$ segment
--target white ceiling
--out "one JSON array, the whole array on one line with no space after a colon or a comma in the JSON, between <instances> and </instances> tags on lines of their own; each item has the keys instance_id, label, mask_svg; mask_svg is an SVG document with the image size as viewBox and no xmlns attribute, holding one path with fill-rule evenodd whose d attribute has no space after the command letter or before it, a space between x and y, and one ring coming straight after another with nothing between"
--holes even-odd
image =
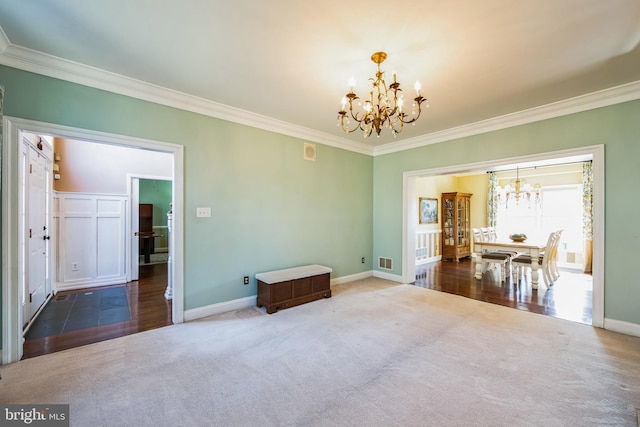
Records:
<instances>
[{"instance_id":1,"label":"white ceiling","mask_svg":"<svg viewBox=\"0 0 640 427\"><path fill-rule=\"evenodd\" d=\"M97 82L110 80L121 86L136 87L139 81L161 86L145 90L171 98L190 99L193 104L212 105L243 122L246 113L253 117L265 116L293 129L290 134L324 135L326 140L358 144L379 145L399 142L630 83L640 81L640 0L447 0L409 0L399 3L362 1L238 0L233 1L199 0L165 1L143 0L0 0L0 59L0 63L98 86ZM413 83L419 79L430 105L415 126L408 126L395 140L388 134L363 140L361 133L345 134L336 125L337 113L351 75L357 79L356 93L364 93L366 80L376 72L369 56L379 49L388 52L388 58L381 68L389 74L395 71L404 88L413 94Z\"/></svg>"}]
</instances>

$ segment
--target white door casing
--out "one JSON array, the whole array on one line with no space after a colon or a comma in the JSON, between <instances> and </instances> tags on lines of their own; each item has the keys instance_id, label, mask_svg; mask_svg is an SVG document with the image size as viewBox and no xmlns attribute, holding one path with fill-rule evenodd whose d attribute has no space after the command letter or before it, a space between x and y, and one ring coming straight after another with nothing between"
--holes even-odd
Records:
<instances>
[{"instance_id":1,"label":"white door casing","mask_svg":"<svg viewBox=\"0 0 640 427\"><path fill-rule=\"evenodd\" d=\"M172 177L165 176L145 175L139 175L127 174L128 183L127 187L129 192L129 207L130 211L129 218L129 225L127 228L129 233L130 245L129 264L130 280L138 280L139 276L139 258L140 240L138 235L139 229L139 191L140 179L167 181L173 181ZM172 202L173 204L174 194L172 189ZM169 247L169 254L171 252Z\"/></svg>"},{"instance_id":2,"label":"white door casing","mask_svg":"<svg viewBox=\"0 0 640 427\"><path fill-rule=\"evenodd\" d=\"M24 313L22 309L23 293L23 286L19 281L19 272L21 268L19 253L27 251L19 236L20 224L24 225L26 219L19 216L18 194L20 193L19 182L21 155L20 132L27 132L44 135L54 135L58 137L165 152L172 155L173 173L173 232L169 250L173 255L173 267L171 271L173 287L172 319L174 324L184 322L184 262L183 258L184 232L183 192L184 180L184 147L180 145L83 129L36 121L4 116L3 121L2 167L0 169L2 176L2 264L2 337L1 364L8 364L20 360L22 356L22 332Z\"/></svg>"},{"instance_id":3,"label":"white door casing","mask_svg":"<svg viewBox=\"0 0 640 427\"><path fill-rule=\"evenodd\" d=\"M605 234L604 229L605 201L604 144L577 148L504 159L430 169L403 172L403 211L402 222L403 226L402 243L402 275L398 281L405 283L411 283L415 281L415 213L417 208L415 182L418 177L446 175L452 175L480 170L490 170L502 165L511 165L517 163L535 162L556 159L591 158L593 166L593 204L593 266L592 325L601 328L605 328L604 305L604 265L605 255L604 250Z\"/></svg>"},{"instance_id":4,"label":"white door casing","mask_svg":"<svg viewBox=\"0 0 640 427\"><path fill-rule=\"evenodd\" d=\"M139 239L138 235L139 229L139 178L135 177L129 177L130 183L129 187L130 195L130 216L131 226L128 231L129 233L131 251L130 252L130 260L131 266L129 270L130 272L130 280L138 280L139 276Z\"/></svg>"}]
</instances>

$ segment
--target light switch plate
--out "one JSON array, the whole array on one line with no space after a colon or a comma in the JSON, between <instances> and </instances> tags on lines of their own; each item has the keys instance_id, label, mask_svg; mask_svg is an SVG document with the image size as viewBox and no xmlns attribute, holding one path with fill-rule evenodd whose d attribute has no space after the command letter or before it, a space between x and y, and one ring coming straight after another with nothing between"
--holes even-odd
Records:
<instances>
[{"instance_id":1,"label":"light switch plate","mask_svg":"<svg viewBox=\"0 0 640 427\"><path fill-rule=\"evenodd\" d=\"M211 217L211 208L209 207L198 207L196 210L196 216L199 217Z\"/></svg>"}]
</instances>

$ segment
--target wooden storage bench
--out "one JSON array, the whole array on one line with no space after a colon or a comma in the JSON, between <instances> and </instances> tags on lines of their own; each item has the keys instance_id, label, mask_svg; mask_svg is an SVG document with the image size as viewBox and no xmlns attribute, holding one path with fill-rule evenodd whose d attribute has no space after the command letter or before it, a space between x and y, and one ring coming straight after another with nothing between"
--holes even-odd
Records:
<instances>
[{"instance_id":1,"label":"wooden storage bench","mask_svg":"<svg viewBox=\"0 0 640 427\"><path fill-rule=\"evenodd\" d=\"M330 279L331 268L320 265L309 265L293 268L255 274L258 284L257 307L266 307L267 313L272 314L278 310L325 298L331 298Z\"/></svg>"}]
</instances>

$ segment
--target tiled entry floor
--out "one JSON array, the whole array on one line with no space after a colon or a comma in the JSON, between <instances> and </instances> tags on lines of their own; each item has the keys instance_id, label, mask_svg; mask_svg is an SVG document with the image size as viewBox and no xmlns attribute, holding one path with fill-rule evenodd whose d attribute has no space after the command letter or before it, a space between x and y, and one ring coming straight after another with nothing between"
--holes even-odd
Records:
<instances>
[{"instance_id":1,"label":"tiled entry floor","mask_svg":"<svg viewBox=\"0 0 640 427\"><path fill-rule=\"evenodd\" d=\"M47 305L26 334L25 340L49 336L113 323L126 321L131 319L126 289L126 285L103 289L79 291L75 293L66 292L55 296Z\"/></svg>"}]
</instances>

